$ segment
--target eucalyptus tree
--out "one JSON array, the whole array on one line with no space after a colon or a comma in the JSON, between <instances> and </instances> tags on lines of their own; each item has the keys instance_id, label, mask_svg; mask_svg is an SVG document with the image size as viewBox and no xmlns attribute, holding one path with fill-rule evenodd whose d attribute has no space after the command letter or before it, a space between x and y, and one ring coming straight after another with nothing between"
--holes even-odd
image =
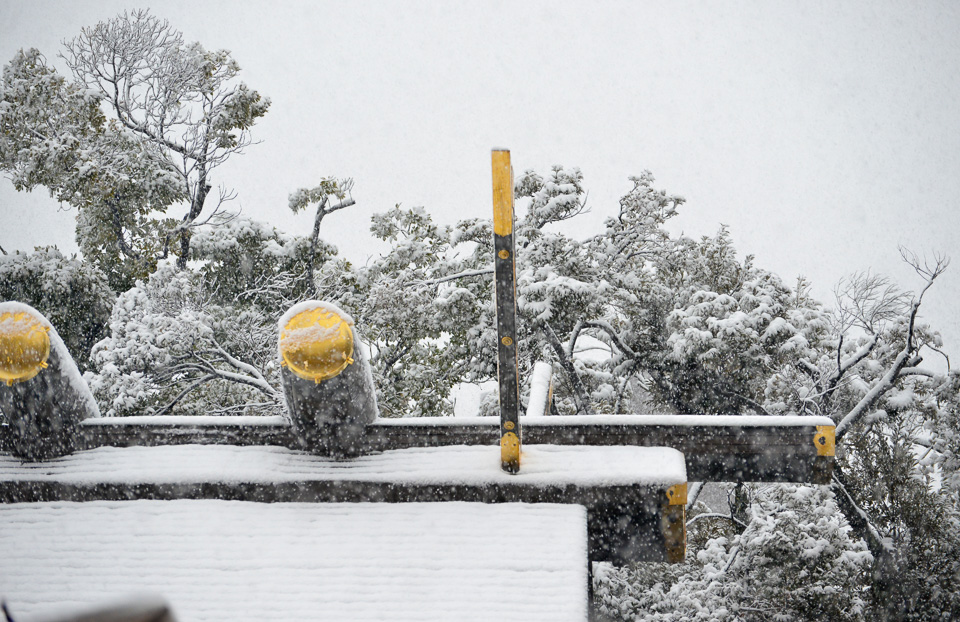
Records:
<instances>
[{"instance_id":1,"label":"eucalyptus tree","mask_svg":"<svg viewBox=\"0 0 960 622\"><path fill-rule=\"evenodd\" d=\"M189 255L190 232L200 221L212 184L212 172L234 154L241 152L251 141L250 128L268 111L270 100L236 79L241 69L228 50L207 51L199 42L186 43L181 33L146 10L137 10L82 30L80 35L67 42L63 58L78 82L97 94L117 123L142 141L155 147L177 175L188 206L179 226L172 232L180 237L179 267L184 267ZM230 195L222 190L217 209Z\"/></svg>"},{"instance_id":2,"label":"eucalyptus tree","mask_svg":"<svg viewBox=\"0 0 960 622\"><path fill-rule=\"evenodd\" d=\"M186 43L181 33L149 12L137 10L80 30L78 37L66 42L62 58L73 75L61 77L37 50L20 51L5 68L0 99L0 165L20 190L46 186L54 197L79 209L78 237L85 254L111 268L116 264L133 265L125 279L120 276L113 280L126 286L153 270L157 259L175 251L181 270L188 260L191 234L199 226L222 218L222 205L234 195L221 187L218 204L202 219L213 186L214 170L251 143L251 128L268 110L270 101L237 79L241 69L228 50L207 51L200 43ZM155 218L177 204L186 204L185 213L178 219Z\"/></svg>"}]
</instances>

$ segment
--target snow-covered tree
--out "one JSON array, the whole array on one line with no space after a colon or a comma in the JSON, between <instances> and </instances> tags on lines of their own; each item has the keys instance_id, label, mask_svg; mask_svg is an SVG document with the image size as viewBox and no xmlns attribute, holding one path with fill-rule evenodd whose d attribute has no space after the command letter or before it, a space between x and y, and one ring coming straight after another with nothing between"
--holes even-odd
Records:
<instances>
[{"instance_id":1,"label":"snow-covered tree","mask_svg":"<svg viewBox=\"0 0 960 622\"><path fill-rule=\"evenodd\" d=\"M78 208L78 237L82 250L105 270L120 290L153 271L158 257L166 257L172 243L182 269L189 258L190 236L199 225L217 219L219 204L204 220L200 219L212 188L213 170L251 143L250 129L267 111L270 101L237 80L240 68L227 50L208 51L198 43L185 43L181 33L147 11L134 11L82 30L79 36L66 43L63 59L73 74L70 79L59 75L37 50L20 51L5 68L0 100L0 166L21 190L45 185L53 196ZM188 204L180 221L150 217L178 203ZM220 190L220 204L232 195Z\"/></svg>"},{"instance_id":2,"label":"snow-covered tree","mask_svg":"<svg viewBox=\"0 0 960 622\"><path fill-rule=\"evenodd\" d=\"M30 190L37 186L47 187L52 197L78 208L77 239L83 253L105 273L114 289L125 289L137 278L145 277L155 266L155 258L165 250L164 223L149 215L183 198L182 189L175 171L156 144L141 140L104 114L99 99L79 82L70 81L57 73L37 50L19 51L4 69L0 92L0 169L7 173L17 190Z\"/></svg>"},{"instance_id":3,"label":"snow-covered tree","mask_svg":"<svg viewBox=\"0 0 960 622\"><path fill-rule=\"evenodd\" d=\"M282 394L279 389L275 320L254 308L240 308L215 304L201 275L187 270L176 270L171 266L161 266L148 280L121 294L113 308L109 323L110 335L94 347L92 358L96 371L84 375L105 416L122 416L132 414L164 414L177 411L210 414L245 412L254 407L259 414L282 412Z\"/></svg>"},{"instance_id":4,"label":"snow-covered tree","mask_svg":"<svg viewBox=\"0 0 960 622\"><path fill-rule=\"evenodd\" d=\"M175 171L188 207L176 232L180 244L178 265L182 269L188 260L191 229L198 224L212 186L212 172L232 155L240 152L251 143L250 128L268 111L270 100L236 79L241 69L228 50L207 51L200 43L185 43L180 32L147 11L137 10L82 30L80 35L67 43L63 58L79 82L98 95L116 121L140 141L159 150L166 164ZM221 191L221 203L230 195Z\"/></svg>"},{"instance_id":5,"label":"snow-covered tree","mask_svg":"<svg viewBox=\"0 0 960 622\"><path fill-rule=\"evenodd\" d=\"M757 489L740 532L709 539L692 560L680 565L645 564L623 569L601 567L596 580L600 610L616 619L664 622L680 621L857 620L867 620L867 595L863 587L873 559L864 542L855 537L827 488L795 485L769 485Z\"/></svg>"},{"instance_id":6,"label":"snow-covered tree","mask_svg":"<svg viewBox=\"0 0 960 622\"><path fill-rule=\"evenodd\" d=\"M280 315L293 304L314 295L317 286L306 279L306 267L311 261L321 267L321 278L336 271L322 268L336 255L336 249L322 241L312 243L308 238L287 235L264 223L239 216L215 228L201 230L194 236L190 254L196 267L177 271L166 265L119 297L110 316L110 336L97 345L93 358L96 369L87 376L108 417L141 412L274 412L283 408L276 345L276 323ZM349 272L336 273L331 288L321 287L321 296L333 300L340 296L336 288Z\"/></svg>"},{"instance_id":7,"label":"snow-covered tree","mask_svg":"<svg viewBox=\"0 0 960 622\"><path fill-rule=\"evenodd\" d=\"M324 178L319 185L313 188L301 188L290 195L288 203L291 210L295 213L305 210L313 204L317 205L312 233L310 239L310 249L306 277L313 296L317 298L317 291L315 281L315 259L317 246L320 242L320 227L323 219L331 213L355 204L354 200L349 195L353 187L353 179L338 180L334 178ZM332 203L333 198L337 200L336 204Z\"/></svg>"}]
</instances>

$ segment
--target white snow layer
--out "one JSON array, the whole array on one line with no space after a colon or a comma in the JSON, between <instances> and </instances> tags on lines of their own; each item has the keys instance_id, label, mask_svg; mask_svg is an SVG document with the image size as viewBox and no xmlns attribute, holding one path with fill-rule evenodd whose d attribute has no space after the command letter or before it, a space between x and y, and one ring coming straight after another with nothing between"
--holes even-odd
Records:
<instances>
[{"instance_id":1,"label":"white snow layer","mask_svg":"<svg viewBox=\"0 0 960 622\"><path fill-rule=\"evenodd\" d=\"M835 424L830 418L822 416L767 416L745 415L641 415L618 414L614 415L566 415L537 418L521 417L521 429L525 422L536 426L620 425L639 426L672 426L687 427L696 426L719 427L786 427L809 426L834 426ZM499 418L475 416L471 417L459 416L457 417L432 417L379 419L372 425L385 427L394 426L438 426L487 425L494 427L499 426Z\"/></svg>"},{"instance_id":2,"label":"white snow layer","mask_svg":"<svg viewBox=\"0 0 960 622\"><path fill-rule=\"evenodd\" d=\"M535 363L531 376L531 383L526 414L529 417L536 417L548 414L549 404L551 397L551 383L553 370L551 364L543 361Z\"/></svg>"},{"instance_id":3,"label":"white snow layer","mask_svg":"<svg viewBox=\"0 0 960 622\"><path fill-rule=\"evenodd\" d=\"M228 416L206 415L144 415L124 417L107 417L84 420L81 425L91 427L154 426L199 427L273 427L286 428L290 426L289 420L281 415L260 416L252 415Z\"/></svg>"},{"instance_id":4,"label":"white snow layer","mask_svg":"<svg viewBox=\"0 0 960 622\"><path fill-rule=\"evenodd\" d=\"M46 462L24 463L8 454L0 455L0 481L36 481L83 485L103 483L193 484L211 482L240 483L269 483L323 481L392 482L400 484L451 484L482 485L492 483L544 486L573 484L582 486L648 484L673 485L687 481L683 453L674 449L658 447L524 445L522 453L520 474L512 475L501 471L499 448L492 446L452 446L402 449L340 461L274 446L189 445L151 447L102 447L73 454Z\"/></svg>"},{"instance_id":5,"label":"white snow layer","mask_svg":"<svg viewBox=\"0 0 960 622\"><path fill-rule=\"evenodd\" d=\"M523 620L587 620L587 555L586 512L582 506L541 504L490 505L467 503L355 504L261 503L205 500L0 504L0 593L17 621L27 622L58 612L79 612L127 599L134 594L157 594L166 599L178 621L345 620Z\"/></svg>"},{"instance_id":6,"label":"white snow layer","mask_svg":"<svg viewBox=\"0 0 960 622\"><path fill-rule=\"evenodd\" d=\"M327 302L313 300L309 300L295 304L284 313L278 321L278 330L282 333L291 319L302 312L318 308L321 308L333 313L341 318L342 320L352 327L355 323L352 317L335 304Z\"/></svg>"}]
</instances>

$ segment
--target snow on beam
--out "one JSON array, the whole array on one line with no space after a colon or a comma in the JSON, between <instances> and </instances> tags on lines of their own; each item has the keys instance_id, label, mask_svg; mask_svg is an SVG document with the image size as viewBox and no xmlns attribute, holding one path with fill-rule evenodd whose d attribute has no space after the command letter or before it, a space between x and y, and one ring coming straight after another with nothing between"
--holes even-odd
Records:
<instances>
[{"instance_id":1,"label":"snow on beam","mask_svg":"<svg viewBox=\"0 0 960 622\"><path fill-rule=\"evenodd\" d=\"M683 455L670 448L524 446L524 471L514 475L501 472L494 447L458 446L403 449L341 461L279 447L178 445L157 447L97 448L43 463L22 463L14 457L0 455L0 503L145 499L219 499L266 502L380 502L395 503L464 501L490 503L558 503L582 505L587 508L591 558L596 561L679 561L682 557L682 511L686 498L686 477Z\"/></svg>"},{"instance_id":2,"label":"snow on beam","mask_svg":"<svg viewBox=\"0 0 960 622\"><path fill-rule=\"evenodd\" d=\"M526 417L523 422L524 442L538 444L600 446L604 445L663 446L675 448L686 455L688 476L694 481L792 481L825 484L830 482L834 461L833 422L829 418L792 416L776 417L681 415L597 415L591 416ZM371 426L367 437L370 449L377 450L414 446L442 445L450 443L485 444L495 443L493 429L495 422L484 418L458 418L445 419L402 419L380 420Z\"/></svg>"},{"instance_id":3,"label":"snow on beam","mask_svg":"<svg viewBox=\"0 0 960 622\"><path fill-rule=\"evenodd\" d=\"M788 481L829 483L834 458L833 423L826 417L679 416L649 415L598 415L523 418L524 440L533 444L669 446L686 454L688 473L692 481ZM256 445L275 445L297 449L299 441L283 417L164 417L97 418L83 422L81 447L179 444L190 443ZM379 419L366 427L362 443L364 451L451 445L495 445L497 441L497 418L452 418ZM3 447L3 430L0 426L0 447Z\"/></svg>"},{"instance_id":4,"label":"snow on beam","mask_svg":"<svg viewBox=\"0 0 960 622\"><path fill-rule=\"evenodd\" d=\"M113 501L0 505L0 591L16 621L45 619L58 612L86 610L137 594L161 592L178 620L185 622L258 622L265 620L437 621L540 620L583 622L588 617L586 515L582 507L545 504L369 504L243 503L213 500ZM500 555L506 530L513 534L509 555ZM502 591L506 576L510 582L510 598L491 598Z\"/></svg>"}]
</instances>

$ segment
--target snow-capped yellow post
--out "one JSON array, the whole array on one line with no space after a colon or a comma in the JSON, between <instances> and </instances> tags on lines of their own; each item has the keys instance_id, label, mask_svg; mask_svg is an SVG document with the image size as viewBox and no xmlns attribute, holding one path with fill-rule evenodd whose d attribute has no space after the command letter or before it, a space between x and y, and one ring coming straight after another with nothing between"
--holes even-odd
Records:
<instances>
[{"instance_id":1,"label":"snow-capped yellow post","mask_svg":"<svg viewBox=\"0 0 960 622\"><path fill-rule=\"evenodd\" d=\"M363 453L367 426L377 420L378 410L368 352L359 339L352 318L341 309L330 303L311 300L299 303L287 311L279 322L279 353L282 360L281 379L292 426L303 448L339 457L353 457Z\"/></svg>"},{"instance_id":2,"label":"snow-capped yellow post","mask_svg":"<svg viewBox=\"0 0 960 622\"><path fill-rule=\"evenodd\" d=\"M519 393L516 325L516 303L514 245L514 202L513 179L509 150L495 148L492 152L496 302L498 337L498 364L501 464L503 471L516 474L520 468L521 433L519 418Z\"/></svg>"},{"instance_id":3,"label":"snow-capped yellow post","mask_svg":"<svg viewBox=\"0 0 960 622\"><path fill-rule=\"evenodd\" d=\"M68 454L80 446L80 421L100 416L98 407L66 346L49 320L37 310L24 303L8 301L0 303L0 409L6 417L5 434L9 448L14 455L25 461L47 460Z\"/></svg>"}]
</instances>

